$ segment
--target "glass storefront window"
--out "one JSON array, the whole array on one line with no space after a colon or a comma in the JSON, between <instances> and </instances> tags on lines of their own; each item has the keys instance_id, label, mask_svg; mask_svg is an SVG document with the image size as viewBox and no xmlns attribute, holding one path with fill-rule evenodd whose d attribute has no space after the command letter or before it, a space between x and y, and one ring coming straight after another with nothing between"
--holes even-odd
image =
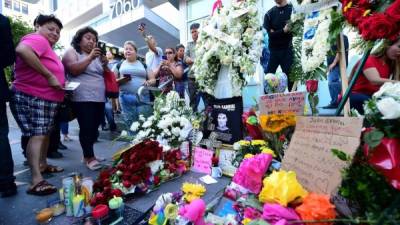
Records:
<instances>
[{"instance_id":1,"label":"glass storefront window","mask_svg":"<svg viewBox=\"0 0 400 225\"><path fill-rule=\"evenodd\" d=\"M10 0L5 0L5 8L13 9L12 8L12 1Z\"/></svg>"},{"instance_id":2,"label":"glass storefront window","mask_svg":"<svg viewBox=\"0 0 400 225\"><path fill-rule=\"evenodd\" d=\"M20 2L18 1L14 1L13 3L13 7L14 11L20 12Z\"/></svg>"},{"instance_id":3,"label":"glass storefront window","mask_svg":"<svg viewBox=\"0 0 400 225\"><path fill-rule=\"evenodd\" d=\"M24 3L22 3L22 13L26 14L27 16L28 14L29 11L28 10L28 4Z\"/></svg>"}]
</instances>

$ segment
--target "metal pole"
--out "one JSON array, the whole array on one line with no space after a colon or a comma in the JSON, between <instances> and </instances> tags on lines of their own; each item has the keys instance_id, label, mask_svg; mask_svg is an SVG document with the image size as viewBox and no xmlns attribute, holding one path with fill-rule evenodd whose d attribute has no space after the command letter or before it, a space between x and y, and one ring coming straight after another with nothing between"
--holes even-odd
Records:
<instances>
[{"instance_id":1,"label":"metal pole","mask_svg":"<svg viewBox=\"0 0 400 225\"><path fill-rule=\"evenodd\" d=\"M373 48L369 48L364 54L359 64L355 73L352 78L350 83L343 96L335 114L336 116L340 116L341 113L346 102L349 97L349 95L351 92L351 90L355 83L358 77L362 71L362 67L363 68L368 57L369 56L372 49Z\"/></svg>"}]
</instances>

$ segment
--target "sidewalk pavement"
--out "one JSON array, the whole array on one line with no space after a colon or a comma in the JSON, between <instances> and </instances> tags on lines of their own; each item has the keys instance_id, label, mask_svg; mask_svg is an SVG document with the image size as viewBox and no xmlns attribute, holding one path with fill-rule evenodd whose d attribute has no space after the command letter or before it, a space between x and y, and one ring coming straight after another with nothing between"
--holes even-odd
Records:
<instances>
[{"instance_id":1,"label":"sidewalk pavement","mask_svg":"<svg viewBox=\"0 0 400 225\"><path fill-rule=\"evenodd\" d=\"M23 163L25 161L20 144L20 139L21 133L12 115L8 111L9 128L10 126L9 138L11 146L14 163L14 172L18 187L18 195L7 198L0 198L0 225L18 225L37 224L35 219L36 213L47 206L47 201L58 197L58 193L43 197L28 195L26 191L29 185L30 179L30 171L28 166L24 166ZM62 186L62 179L72 172L80 172L85 176L89 176L95 179L99 173L95 171L91 171L81 162L82 158L82 150L78 138L79 127L76 121L70 122L70 136L74 141L63 143L69 148L66 150L58 150L65 156L60 159L47 159L50 164L59 166L64 168L64 172L45 176L45 179L59 188ZM126 142L113 141L118 135L118 133L112 133L108 131L100 131L99 141L95 145L95 152L96 156L104 157L108 160L104 164L112 164L111 156L120 148L127 144Z\"/></svg>"}]
</instances>

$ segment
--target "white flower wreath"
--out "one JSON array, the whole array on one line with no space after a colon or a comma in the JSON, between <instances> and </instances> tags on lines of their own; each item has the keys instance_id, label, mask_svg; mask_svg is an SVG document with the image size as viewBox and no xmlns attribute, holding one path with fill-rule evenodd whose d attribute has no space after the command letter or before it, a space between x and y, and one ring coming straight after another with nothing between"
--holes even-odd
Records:
<instances>
[{"instance_id":1,"label":"white flower wreath","mask_svg":"<svg viewBox=\"0 0 400 225\"><path fill-rule=\"evenodd\" d=\"M218 77L218 73L222 64L231 68L229 74L232 86L234 96L240 96L242 88L245 84L245 79L242 74L253 75L262 52L262 44L263 35L261 31L261 26L257 15L258 11L255 0L250 0L246 1L234 1L231 6L218 9L215 14L204 22L201 27L198 41L196 45L196 59L192 68L194 72L196 80L200 90L209 94L214 95L214 91Z\"/></svg>"}]
</instances>

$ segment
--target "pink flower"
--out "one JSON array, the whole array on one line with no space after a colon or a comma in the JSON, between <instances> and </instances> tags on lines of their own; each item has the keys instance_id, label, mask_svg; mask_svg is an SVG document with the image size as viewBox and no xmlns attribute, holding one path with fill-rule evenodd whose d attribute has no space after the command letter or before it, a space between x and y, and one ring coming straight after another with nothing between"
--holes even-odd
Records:
<instances>
[{"instance_id":1,"label":"pink flower","mask_svg":"<svg viewBox=\"0 0 400 225\"><path fill-rule=\"evenodd\" d=\"M288 221L293 220L300 220L299 216L296 214L295 210L291 208L287 208L278 204L268 204L268 203L264 205L263 210L262 218L272 225L289 225ZM298 225L303 225L300 223L295 223Z\"/></svg>"},{"instance_id":2,"label":"pink flower","mask_svg":"<svg viewBox=\"0 0 400 225\"><path fill-rule=\"evenodd\" d=\"M244 209L244 217L247 218L248 218L252 220L257 219L261 217L261 213L257 210L253 208L249 207L248 207Z\"/></svg>"},{"instance_id":3,"label":"pink flower","mask_svg":"<svg viewBox=\"0 0 400 225\"><path fill-rule=\"evenodd\" d=\"M233 178L233 182L234 182L249 190L251 192L257 194L259 193L262 187L262 179L270 164L272 160L272 155L268 154L259 154L255 156L244 160L243 160L240 165Z\"/></svg>"}]
</instances>

